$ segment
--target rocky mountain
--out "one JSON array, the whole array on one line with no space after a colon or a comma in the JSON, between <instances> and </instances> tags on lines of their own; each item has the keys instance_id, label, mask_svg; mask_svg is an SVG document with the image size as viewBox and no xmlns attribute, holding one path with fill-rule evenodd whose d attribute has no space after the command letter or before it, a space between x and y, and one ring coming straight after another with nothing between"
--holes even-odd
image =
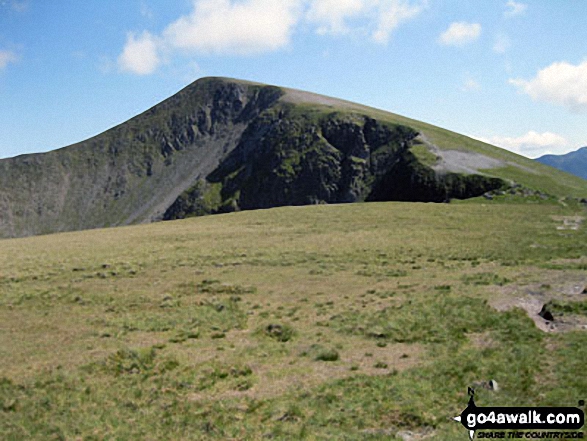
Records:
<instances>
[{"instance_id":1,"label":"rocky mountain","mask_svg":"<svg viewBox=\"0 0 587 441\"><path fill-rule=\"evenodd\" d=\"M582 178L587 180L587 147L583 147L576 151L561 155L545 155L536 159L539 162Z\"/></svg>"},{"instance_id":2,"label":"rocky mountain","mask_svg":"<svg viewBox=\"0 0 587 441\"><path fill-rule=\"evenodd\" d=\"M91 139L49 153L26 155L0 160L0 237L13 237L183 218L189 216L288 205L391 200L441 202L478 196L486 192L516 184L555 194L587 196L587 186L583 181L500 149L424 123L356 104L300 91L224 78L203 78L140 115Z\"/></svg>"}]
</instances>

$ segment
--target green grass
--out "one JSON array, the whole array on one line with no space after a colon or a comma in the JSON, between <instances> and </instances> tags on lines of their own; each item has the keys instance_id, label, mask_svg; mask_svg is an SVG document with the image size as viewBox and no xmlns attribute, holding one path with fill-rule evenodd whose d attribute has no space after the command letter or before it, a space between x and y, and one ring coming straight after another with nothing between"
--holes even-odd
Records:
<instances>
[{"instance_id":1,"label":"green grass","mask_svg":"<svg viewBox=\"0 0 587 441\"><path fill-rule=\"evenodd\" d=\"M565 314L580 315L587 316L587 300L577 301L552 300L545 304L545 309L546 309L556 316Z\"/></svg>"},{"instance_id":2,"label":"green grass","mask_svg":"<svg viewBox=\"0 0 587 441\"><path fill-rule=\"evenodd\" d=\"M267 162L281 161L281 167L267 166L265 172L307 194L316 189L316 185L300 190L307 179L301 171L300 161L321 182L338 182L336 170L338 151L327 144L316 125L321 120L336 115L338 121L357 122L357 128L364 126L365 117L373 118L383 125L408 127L423 134L441 150L455 149L479 153L502 161L502 167L481 171L491 177L514 181L522 186L542 191L558 199L587 197L587 181L507 151L423 122L357 104L340 101L332 106L304 103L287 103L287 89L257 85L241 81L218 78L205 78L186 88L170 99L134 118L95 137L72 146L43 154L7 159L0 162L0 206L5 221L0 226L0 237L12 237L141 223L160 218L173 202L166 200L173 194L182 193L179 200L191 208L186 212L178 208L177 217L234 209L247 198L253 198L267 190L246 185L241 189L238 178L245 169L239 166L224 177L235 185L209 184L198 188L193 175L207 176L214 171L211 167L241 140L239 127L241 123L259 124L263 117L275 116L278 120L282 111L291 111L290 127L282 133L283 137L273 139L273 145L287 155ZM246 85L249 104L262 94L270 107L260 106L261 119L257 119L254 111L244 112L254 120L239 119L238 115L227 116L226 124L218 122L211 137L206 116L201 109L212 106L217 96L239 85ZM410 150L423 165L433 165L437 158L425 145L416 143ZM357 180L357 191L364 192L370 182L370 178L363 182ZM361 161L356 159L349 161L350 166L362 169ZM308 133L318 133L318 138L305 142ZM231 113L234 109L230 106L214 110ZM333 191L328 183L321 193ZM300 179L295 185L287 181L295 177ZM309 201L325 199L314 194ZM258 141L257 134L250 139L253 144ZM243 206L260 206L249 201ZM228 95L221 103L232 102ZM317 167L321 169L322 177L315 173ZM296 203L308 203L303 199L296 199ZM303 145L313 147L303 152ZM211 160L202 161L200 154Z\"/></svg>"},{"instance_id":3,"label":"green grass","mask_svg":"<svg viewBox=\"0 0 587 441\"><path fill-rule=\"evenodd\" d=\"M501 277L495 273L487 272L481 272L463 276L463 282L467 285L496 285L503 286L511 281L506 278Z\"/></svg>"},{"instance_id":4,"label":"green grass","mask_svg":"<svg viewBox=\"0 0 587 441\"><path fill-rule=\"evenodd\" d=\"M436 164L439 158L429 150L427 146L416 142L411 148L411 152L415 155L419 162L427 166L432 166Z\"/></svg>"},{"instance_id":5,"label":"green grass","mask_svg":"<svg viewBox=\"0 0 587 441\"><path fill-rule=\"evenodd\" d=\"M584 179L572 175L542 164L514 153L457 133L411 118L389 112L350 102L341 101L339 107L305 103L298 104L297 111L301 114L307 115L312 119L317 119L334 111L340 114L346 114L351 118L363 115L393 124L405 125L421 133L425 134L428 139L441 150L458 150L479 153L504 162L504 167L481 171L490 176L508 180L512 180L526 187L544 191L549 194L561 197L571 196L584 199L587 195L587 185ZM416 143L411 149L421 163L432 166L436 161L436 156L427 149L424 145Z\"/></svg>"},{"instance_id":6,"label":"green grass","mask_svg":"<svg viewBox=\"0 0 587 441\"><path fill-rule=\"evenodd\" d=\"M568 284L584 282L586 228L558 229L566 217L587 217L584 208L557 203L477 203L456 204L377 203L287 208L236 213L149 225L0 241L0 439L37 439L172 439L398 439L401 431L432 435L430 439L453 440L467 436L462 427L449 419L467 406L467 387L494 379L500 391L477 390L478 406L574 406L587 395L583 373L587 333L581 327L564 334L541 332L516 300L537 290L552 297L551 306L568 315L585 316L583 293L569 299Z\"/></svg>"}]
</instances>

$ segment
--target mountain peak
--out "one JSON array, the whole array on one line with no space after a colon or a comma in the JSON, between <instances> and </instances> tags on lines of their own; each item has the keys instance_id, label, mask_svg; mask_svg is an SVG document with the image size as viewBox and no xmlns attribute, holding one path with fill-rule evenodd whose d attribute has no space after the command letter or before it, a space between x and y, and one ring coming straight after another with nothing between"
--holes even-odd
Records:
<instances>
[{"instance_id":1,"label":"mountain peak","mask_svg":"<svg viewBox=\"0 0 587 441\"><path fill-rule=\"evenodd\" d=\"M137 223L237 210L292 205L392 200L442 202L454 198L469 198L515 182L535 187L537 175L542 177L540 190L563 195L587 195L587 185L581 180L557 179L565 175L552 169L538 168L535 162L506 151L425 123L355 103L308 92L224 77L200 78L168 99L126 122L88 140L52 152L0 160L0 237L12 237Z\"/></svg>"},{"instance_id":2,"label":"mountain peak","mask_svg":"<svg viewBox=\"0 0 587 441\"><path fill-rule=\"evenodd\" d=\"M541 163L550 166L587 180L587 146L578 149L578 150L561 155L545 155L535 160Z\"/></svg>"}]
</instances>

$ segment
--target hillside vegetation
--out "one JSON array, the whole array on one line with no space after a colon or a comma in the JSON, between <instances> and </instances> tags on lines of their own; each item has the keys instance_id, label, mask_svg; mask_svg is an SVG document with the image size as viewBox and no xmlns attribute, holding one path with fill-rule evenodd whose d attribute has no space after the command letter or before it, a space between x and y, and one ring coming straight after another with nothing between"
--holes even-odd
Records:
<instances>
[{"instance_id":1,"label":"hillside vegetation","mask_svg":"<svg viewBox=\"0 0 587 441\"><path fill-rule=\"evenodd\" d=\"M38 439L131 440L263 439L466 439L464 428L450 419L466 408L468 386L476 388L478 406L574 406L587 396L587 378L582 375L587 354L587 301L585 209L581 205L503 195L486 205L476 201L455 204L367 203L258 210L147 225L70 233L0 241L0 438L4 440ZM546 303L555 320L548 323L537 314ZM486 387L491 379L498 384L497 390Z\"/></svg>"},{"instance_id":2,"label":"hillside vegetation","mask_svg":"<svg viewBox=\"0 0 587 441\"><path fill-rule=\"evenodd\" d=\"M117 226L216 213L280 206L369 201L422 201L443 202L474 197L489 192L500 192L513 187L523 189L525 193L557 197L587 197L587 183L580 179L497 148L427 124L356 104L300 91L222 78L204 78L144 113L91 139L51 152L0 160L0 237L18 237L64 231Z\"/></svg>"}]
</instances>

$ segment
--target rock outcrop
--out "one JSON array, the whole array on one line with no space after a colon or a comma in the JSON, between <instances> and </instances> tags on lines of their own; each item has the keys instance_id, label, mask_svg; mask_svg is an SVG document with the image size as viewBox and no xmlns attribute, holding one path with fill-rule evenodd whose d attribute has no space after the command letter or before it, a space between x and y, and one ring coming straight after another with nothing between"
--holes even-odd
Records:
<instances>
[{"instance_id":1,"label":"rock outcrop","mask_svg":"<svg viewBox=\"0 0 587 441\"><path fill-rule=\"evenodd\" d=\"M0 237L15 237L56 232L123 225L230 211L290 205L394 200L444 202L450 199L478 196L506 185L503 180L478 174L440 173L420 162L411 150L417 131L408 126L384 121L359 110L339 109L332 106L298 104L282 99L286 90L277 87L217 78L207 78L198 81L167 100L125 123L86 141L55 151L0 160Z\"/></svg>"}]
</instances>

